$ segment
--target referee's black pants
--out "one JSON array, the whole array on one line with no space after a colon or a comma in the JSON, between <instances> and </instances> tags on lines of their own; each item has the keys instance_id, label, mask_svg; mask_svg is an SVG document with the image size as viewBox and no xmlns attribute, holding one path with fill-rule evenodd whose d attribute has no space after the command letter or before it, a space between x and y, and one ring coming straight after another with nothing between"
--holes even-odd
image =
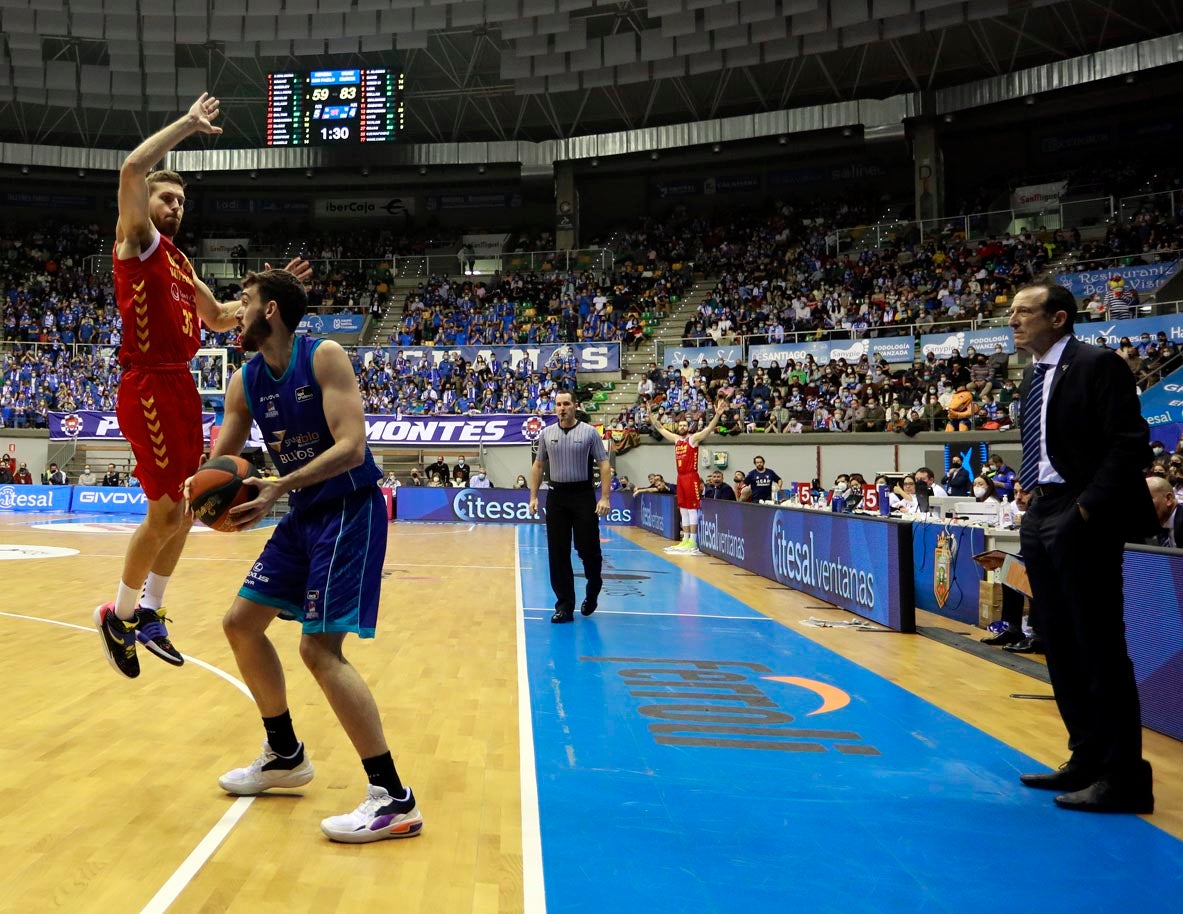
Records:
<instances>
[{"instance_id":1,"label":"referee's black pants","mask_svg":"<svg viewBox=\"0 0 1183 914\"><path fill-rule=\"evenodd\" d=\"M602 557L599 533L599 519L596 513L596 494L593 484L552 484L547 494L546 509L546 524L551 585L556 597L555 608L558 612L573 614L576 604L574 577L571 554L572 539L583 564L586 581L586 598L590 606L596 606L602 586Z\"/></svg>"},{"instance_id":2,"label":"referee's black pants","mask_svg":"<svg viewBox=\"0 0 1183 914\"><path fill-rule=\"evenodd\" d=\"M1072 764L1094 774L1103 775L1118 783L1137 778L1142 767L1142 737L1139 699L1133 666L1128 656L1123 611L1123 539L1117 525L1093 518L1086 522L1079 513L1074 492L1066 490L1033 499L1020 527L1022 551L1028 573L1055 698L1068 733Z\"/></svg>"}]
</instances>

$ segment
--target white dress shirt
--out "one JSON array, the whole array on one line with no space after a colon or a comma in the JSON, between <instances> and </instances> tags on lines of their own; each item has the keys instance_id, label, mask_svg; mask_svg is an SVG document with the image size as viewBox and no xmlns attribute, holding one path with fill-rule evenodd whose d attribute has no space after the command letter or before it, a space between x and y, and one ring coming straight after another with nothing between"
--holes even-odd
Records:
<instances>
[{"instance_id":1,"label":"white dress shirt","mask_svg":"<svg viewBox=\"0 0 1183 914\"><path fill-rule=\"evenodd\" d=\"M1034 361L1048 366L1042 380L1043 384L1040 427L1039 483L1064 483L1064 479L1054 468L1048 456L1047 435L1047 420L1050 397L1060 373L1057 369L1071 334L1066 334L1059 339L1043 354Z\"/></svg>"}]
</instances>

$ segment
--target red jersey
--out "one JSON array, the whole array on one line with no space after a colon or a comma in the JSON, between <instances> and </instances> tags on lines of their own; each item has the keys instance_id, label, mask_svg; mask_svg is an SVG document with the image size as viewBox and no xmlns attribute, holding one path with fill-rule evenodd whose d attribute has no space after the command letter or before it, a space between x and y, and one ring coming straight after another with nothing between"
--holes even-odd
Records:
<instances>
[{"instance_id":1,"label":"red jersey","mask_svg":"<svg viewBox=\"0 0 1183 914\"><path fill-rule=\"evenodd\" d=\"M699 447L692 445L689 437L677 439L674 446L677 476L690 475L698 476L699 456Z\"/></svg>"},{"instance_id":2,"label":"red jersey","mask_svg":"<svg viewBox=\"0 0 1183 914\"><path fill-rule=\"evenodd\" d=\"M199 323L196 305L196 288L193 268L185 256L168 238L157 232L155 241L143 254L123 261L113 252L115 292L123 327L119 360L122 366L147 368L168 365L186 368L200 346Z\"/></svg>"}]
</instances>

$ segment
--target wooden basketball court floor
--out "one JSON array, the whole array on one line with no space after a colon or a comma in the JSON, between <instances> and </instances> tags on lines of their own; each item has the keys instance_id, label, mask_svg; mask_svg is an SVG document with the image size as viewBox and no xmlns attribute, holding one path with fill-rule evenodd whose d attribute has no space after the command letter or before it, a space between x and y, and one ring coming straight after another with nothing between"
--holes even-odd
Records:
<instances>
[{"instance_id":1,"label":"wooden basketball court floor","mask_svg":"<svg viewBox=\"0 0 1183 914\"><path fill-rule=\"evenodd\" d=\"M262 729L220 629L221 617L269 533L266 529L232 536L205 531L193 534L166 598L174 641L190 660L177 670L143 654L140 679L123 680L103 660L90 617L94 605L111 597L132 523L0 514L0 570L5 598L0 618L4 721L0 743L0 911L137 912L348 912L381 909L438 914L601 910L607 898L618 911L664 910L765 911L771 901L801 911L977 911L976 901L1015 911L1065 910L1042 895L1078 883L1101 911L1109 889L1089 889L1090 873L1055 874L1043 846L1052 834L1111 874L1118 890L1144 892L1143 910L1183 910L1183 745L1145 730L1147 757L1155 764L1157 812L1150 818L1086 816L1049 810L1051 798L1013 787L1012 753L1053 767L1064 759L1064 735L1053 702L1013 700L1011 693L1048 693L1044 683L927 638L802 626L809 616L838 622L850 615L706 557L669 561L658 538L628 527L604 533L609 569L635 565L641 572L612 575L599 614L563 627L548 624L544 545L539 527L396 524L392 527L377 639L347 642L346 652L374 689L401 774L418 794L426 822L421 838L362 846L333 845L319 832L319 819L354 808L365 790L359 763L298 656L296 626L277 622L272 630L288 675L292 719L317 768L316 780L296 794L234 799L218 790L217 775L255 758ZM733 763L732 749L639 745L648 724L601 673L579 672L614 662L695 663L739 631L757 631L767 667L787 658L820 680L841 663L857 727L877 741L871 754L830 755L854 769L801 769L802 752L754 752ZM947 762L966 746L996 746L1001 771L970 771L967 794L945 793L931 823L894 811L861 824L838 860L815 859L810 874L785 873L833 817L883 803L884 794L923 803L926 765L895 751L897 735ZM877 703L960 729L958 739L894 718ZM934 834L944 846L908 845L926 861L910 865L899 843L910 832ZM752 786L783 771L784 796L757 795ZM696 904L665 887L667 880L701 888ZM635 782L665 791L655 806L631 790ZM866 837L895 841L889 857L877 858ZM684 809L677 780L691 797L718 799ZM968 627L927 616L923 622L970 634ZM862 903L843 900L842 883L857 887ZM957 757L940 776L974 767ZM696 628L695 612L715 621L713 630ZM654 817L668 816L672 827L650 831ZM892 881L896 870L910 872L908 886ZM1142 862L1118 859L1131 846ZM879 700L874 682L897 697ZM986 824L1014 820L1014 832Z\"/></svg>"}]
</instances>

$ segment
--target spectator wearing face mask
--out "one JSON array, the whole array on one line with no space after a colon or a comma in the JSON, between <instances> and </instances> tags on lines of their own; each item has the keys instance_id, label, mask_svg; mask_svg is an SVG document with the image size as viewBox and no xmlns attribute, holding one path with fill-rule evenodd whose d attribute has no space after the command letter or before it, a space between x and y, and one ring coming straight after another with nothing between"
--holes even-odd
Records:
<instances>
[{"instance_id":1,"label":"spectator wearing face mask","mask_svg":"<svg viewBox=\"0 0 1183 914\"><path fill-rule=\"evenodd\" d=\"M942 484L945 488L949 496L959 497L970 496L972 489L972 481L969 473L962 465L962 459L958 456L954 456L951 461L950 469L942 481Z\"/></svg>"},{"instance_id":2,"label":"spectator wearing face mask","mask_svg":"<svg viewBox=\"0 0 1183 914\"><path fill-rule=\"evenodd\" d=\"M973 495L977 503L998 503L1000 500L995 486L992 480L982 475L980 475L973 480Z\"/></svg>"},{"instance_id":3,"label":"spectator wearing face mask","mask_svg":"<svg viewBox=\"0 0 1183 914\"><path fill-rule=\"evenodd\" d=\"M854 426L854 432L878 432L886 430L886 413L883 407L873 395L867 399L866 404L861 410L857 409Z\"/></svg>"},{"instance_id":4,"label":"spectator wearing face mask","mask_svg":"<svg viewBox=\"0 0 1183 914\"><path fill-rule=\"evenodd\" d=\"M95 486L97 479L90 466L86 465L83 472L78 476L78 485L85 486Z\"/></svg>"},{"instance_id":5,"label":"spectator wearing face mask","mask_svg":"<svg viewBox=\"0 0 1183 914\"><path fill-rule=\"evenodd\" d=\"M1014 487L1017 475L1015 471L1007 465L1001 455L996 454L991 456L990 460L982 473L993 482L997 494L1000 500L1004 497L1014 500Z\"/></svg>"},{"instance_id":6,"label":"spectator wearing face mask","mask_svg":"<svg viewBox=\"0 0 1183 914\"><path fill-rule=\"evenodd\" d=\"M927 467L922 467L917 469L913 475L918 485L918 492L923 487L927 490L928 494L938 497L947 497L948 493L944 486L935 481L935 474L933 470Z\"/></svg>"},{"instance_id":7,"label":"spectator wearing face mask","mask_svg":"<svg viewBox=\"0 0 1183 914\"><path fill-rule=\"evenodd\" d=\"M475 489L485 489L492 488L493 484L484 467L478 465L476 473L471 479L469 486Z\"/></svg>"}]
</instances>

